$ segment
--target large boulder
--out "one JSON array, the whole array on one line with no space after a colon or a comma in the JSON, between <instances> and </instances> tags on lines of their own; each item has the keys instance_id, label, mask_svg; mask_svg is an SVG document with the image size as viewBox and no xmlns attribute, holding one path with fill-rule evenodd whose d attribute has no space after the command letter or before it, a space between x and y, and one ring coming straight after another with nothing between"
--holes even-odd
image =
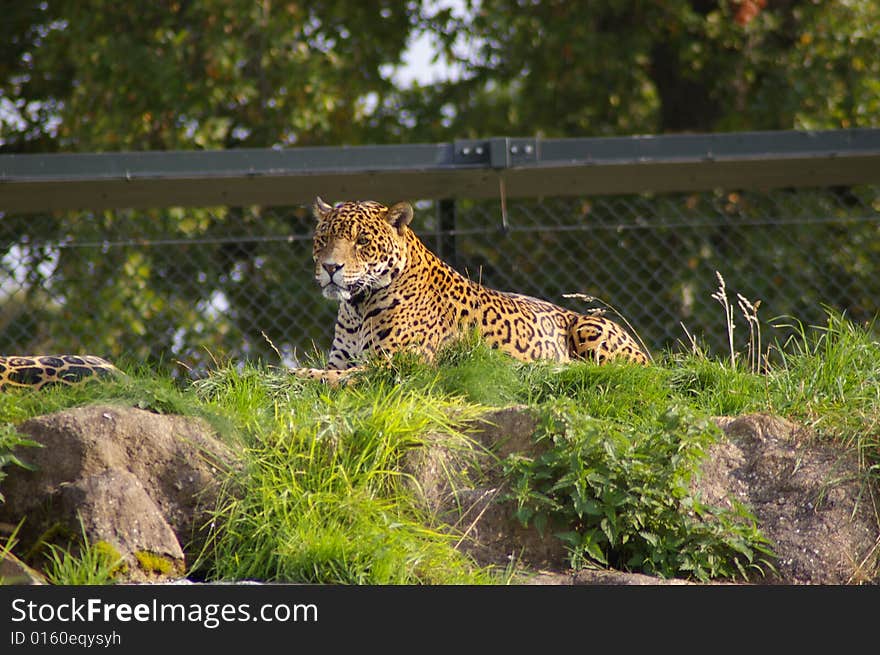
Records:
<instances>
[{"instance_id":1,"label":"large boulder","mask_svg":"<svg viewBox=\"0 0 880 655\"><path fill-rule=\"evenodd\" d=\"M439 434L426 435L424 447L412 450L405 461L404 469L425 509L461 534L457 547L471 556L480 564L505 566L512 563L534 569L561 566L565 556L565 549L561 541L551 534L541 534L532 527L523 526L514 516L516 502L503 499L509 491L501 465L503 459L516 452L530 457L539 454L539 447L532 438L538 424L538 417L526 406L511 406L489 411L468 426L461 437Z\"/></svg>"},{"instance_id":2,"label":"large boulder","mask_svg":"<svg viewBox=\"0 0 880 655\"><path fill-rule=\"evenodd\" d=\"M223 477L217 473L235 464L234 452L215 438L213 429L204 421L197 418L156 414L136 408L102 405L72 409L28 420L17 428L43 447L21 449L17 456L34 467L32 471L10 466L2 489L6 502L0 505L0 521L16 524L24 517L18 536L22 545L18 552L44 552L39 542L57 543L67 548L84 533L90 544L101 544L108 552L117 553L125 561L122 569L130 580L143 580L179 577L203 547L208 511L214 507Z\"/></svg>"}]
</instances>

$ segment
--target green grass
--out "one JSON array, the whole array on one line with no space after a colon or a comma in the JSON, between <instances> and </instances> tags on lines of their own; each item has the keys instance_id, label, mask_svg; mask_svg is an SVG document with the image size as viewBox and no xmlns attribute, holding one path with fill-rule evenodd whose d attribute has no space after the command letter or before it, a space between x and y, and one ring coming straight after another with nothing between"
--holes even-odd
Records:
<instances>
[{"instance_id":1,"label":"green grass","mask_svg":"<svg viewBox=\"0 0 880 655\"><path fill-rule=\"evenodd\" d=\"M356 584L472 583L489 579L453 547L454 534L431 525L432 519L418 505L400 469L407 451L420 447L427 433L457 434L450 413L454 408L459 421L476 415L474 409L440 395L410 391L378 381L352 389L336 389L254 369L226 369L197 385L198 392L207 402L234 407L238 416L264 415L251 424L246 436L245 453L246 465L235 485L242 493L228 497L216 513L214 523L220 527L210 545L209 578Z\"/></svg>"},{"instance_id":2,"label":"green grass","mask_svg":"<svg viewBox=\"0 0 880 655\"><path fill-rule=\"evenodd\" d=\"M769 411L812 426L821 439L858 450L865 474L876 482L880 460L877 423L880 416L880 348L872 326L858 326L829 311L827 325L811 327L789 322L787 339L773 343L761 367L757 355L729 354L713 359L700 352L661 354L655 366L518 363L470 337L441 352L434 367L405 354L370 364L353 387L332 388L263 366L223 367L196 383L185 386L138 369L129 379L70 389L0 394L0 468L20 463L10 454L18 436L10 426L35 415L83 404L109 402L206 417L242 453L244 465L227 484L230 490L214 513L212 538L196 567L197 575L208 579L367 584L497 583L507 580L506 574L482 569L454 548L459 535L435 521L415 497L401 462L432 433L461 443L463 423L492 406L528 404L542 418L535 438L546 447L540 457L511 456L503 463L520 520L536 529L557 533L567 545L573 566L604 566L701 579L737 577L769 566L771 547L757 529L748 508L721 509L707 506L689 492L706 449L720 434L710 417Z\"/></svg>"},{"instance_id":3,"label":"green grass","mask_svg":"<svg viewBox=\"0 0 880 655\"><path fill-rule=\"evenodd\" d=\"M47 551L47 563L44 570L47 579L50 583L58 585L106 585L115 583L118 575L128 567L119 553L106 542L91 543L81 523L82 537L78 544L70 549L54 544L49 545Z\"/></svg>"},{"instance_id":4,"label":"green grass","mask_svg":"<svg viewBox=\"0 0 880 655\"><path fill-rule=\"evenodd\" d=\"M144 366L123 367L128 376L115 379L105 379L100 382L73 386L63 386L59 385L47 387L37 393L28 389L13 389L0 393L0 421L16 423L41 415L88 404L114 404L136 407L161 414L199 415L210 421L221 420L219 414L206 406L193 394L187 392L188 384L176 381L169 377L160 377Z\"/></svg>"}]
</instances>

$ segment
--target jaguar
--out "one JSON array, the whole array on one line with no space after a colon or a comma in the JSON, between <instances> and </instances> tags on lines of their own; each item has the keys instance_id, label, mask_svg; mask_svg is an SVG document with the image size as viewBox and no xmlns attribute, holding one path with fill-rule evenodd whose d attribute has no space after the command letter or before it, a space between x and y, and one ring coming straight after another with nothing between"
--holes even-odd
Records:
<instances>
[{"instance_id":1,"label":"jaguar","mask_svg":"<svg viewBox=\"0 0 880 655\"><path fill-rule=\"evenodd\" d=\"M600 364L616 359L645 365L651 361L648 354L625 328L604 315L579 313L531 296L491 289L461 274L429 250L410 227L414 214L411 204L402 202L388 206L375 201L348 201L330 205L317 196L313 206L316 222L313 239L314 277L324 296L339 303L332 344L325 368L298 368L293 371L296 376L338 382L363 369L362 358L370 353L390 355L401 350L411 350L432 361L440 348L466 331L476 329L485 342L521 361L549 360L559 362L585 358Z\"/></svg>"},{"instance_id":2,"label":"jaguar","mask_svg":"<svg viewBox=\"0 0 880 655\"><path fill-rule=\"evenodd\" d=\"M464 276L430 251L410 228L414 208L404 201L389 207L374 201L347 201L331 206L318 197L313 206L317 222L313 239L314 276L324 296L340 302L326 369L294 368L294 375L337 383L363 368L362 359L370 353L390 355L401 350L413 350L430 362L441 348L468 330L476 329L485 342L521 361L590 359L601 365L613 359L649 364L649 355L622 326L602 315L582 314L531 296L491 289ZM32 356L0 356L0 391L18 387L39 389L56 384L73 385L121 373L111 362L93 355L40 355Z\"/></svg>"}]
</instances>

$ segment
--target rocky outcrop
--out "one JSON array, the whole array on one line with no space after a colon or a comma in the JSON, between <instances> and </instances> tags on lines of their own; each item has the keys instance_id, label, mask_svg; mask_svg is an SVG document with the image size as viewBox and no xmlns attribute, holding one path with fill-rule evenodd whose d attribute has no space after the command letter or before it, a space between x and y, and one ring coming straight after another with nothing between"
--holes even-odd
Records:
<instances>
[{"instance_id":1,"label":"rocky outcrop","mask_svg":"<svg viewBox=\"0 0 880 655\"><path fill-rule=\"evenodd\" d=\"M759 529L770 541L778 559L773 562L776 570L754 582L797 584L851 584L877 580L880 536L871 485L861 470L855 453L818 440L809 430L778 417L762 414L715 419L725 436L709 449L693 491L707 504L725 507L737 501L752 509ZM649 576L604 571L565 572L563 544L550 535L542 537L533 529L523 528L514 518L512 501L498 501L507 493L499 462L513 452L530 458L539 455L532 438L538 422L527 407L511 407L487 413L471 431L474 442L469 446L444 438L413 454L407 464L425 504L464 535L459 546L483 564L503 565L512 560L536 570L549 571L525 580L537 584L645 584Z\"/></svg>"},{"instance_id":2,"label":"rocky outcrop","mask_svg":"<svg viewBox=\"0 0 880 655\"><path fill-rule=\"evenodd\" d=\"M762 532L771 542L778 557L774 564L776 571L769 580L790 584L852 584L870 581L876 576L880 542L873 485L859 466L857 451L819 440L810 429L766 413L716 419L726 438L709 448L696 489L706 503L725 507L735 500L751 508Z\"/></svg>"},{"instance_id":3,"label":"rocky outcrop","mask_svg":"<svg viewBox=\"0 0 880 655\"><path fill-rule=\"evenodd\" d=\"M234 465L235 455L214 437L214 432L202 419L160 415L139 409L104 405L78 408L28 420L17 428L43 447L22 449L18 456L34 470L10 469L2 487L6 502L0 505L0 521L16 525L24 518L17 537L36 561L45 542L70 547L84 534L90 544L99 544L122 557L124 576L133 581L180 577L202 546L207 509L213 508L219 489L218 471Z\"/></svg>"},{"instance_id":4,"label":"rocky outcrop","mask_svg":"<svg viewBox=\"0 0 880 655\"><path fill-rule=\"evenodd\" d=\"M24 422L17 428L43 447L22 449L17 455L35 469L7 468L2 490L7 502L0 504L0 526L17 527L18 553L39 554L43 542L71 545L81 535L125 560L123 580L160 580L182 576L202 546L208 514L217 499L225 469L236 466L235 453L214 438L213 430L201 420L112 406L94 406L65 411ZM769 538L778 557L772 575L753 580L760 583L845 584L876 581L880 538L871 487L854 453L818 440L809 430L774 416L757 414L715 419L725 436L709 449L693 491L706 503L722 507L740 501L752 510L762 533ZM649 576L611 571L567 571L564 546L550 534L545 536L513 519L514 505L507 499L502 461L510 455L538 456L540 447L533 442L538 419L527 407L509 407L489 412L468 427L466 436L426 435L424 447L410 450L403 468L425 508L462 535L457 545L480 563L505 565L511 562L537 572L520 580L534 584L681 584L685 581L662 581ZM10 555L3 560L0 576L11 581L40 583L39 574Z\"/></svg>"},{"instance_id":5,"label":"rocky outcrop","mask_svg":"<svg viewBox=\"0 0 880 655\"><path fill-rule=\"evenodd\" d=\"M0 555L0 585L39 585L46 584L46 581L42 574L28 566L16 557L10 552L3 552Z\"/></svg>"}]
</instances>

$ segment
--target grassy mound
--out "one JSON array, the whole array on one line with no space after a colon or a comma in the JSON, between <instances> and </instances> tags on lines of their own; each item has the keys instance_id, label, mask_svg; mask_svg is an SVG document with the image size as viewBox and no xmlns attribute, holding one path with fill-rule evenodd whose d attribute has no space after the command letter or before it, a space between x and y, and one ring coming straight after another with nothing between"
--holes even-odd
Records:
<instances>
[{"instance_id":1,"label":"grassy mound","mask_svg":"<svg viewBox=\"0 0 880 655\"><path fill-rule=\"evenodd\" d=\"M876 425L880 417L880 349L872 330L830 313L826 326L787 326L788 337L758 357L711 359L698 351L662 354L654 366L518 363L470 338L445 350L432 367L403 354L371 365L351 387L331 388L263 365L227 366L196 382L183 384L134 369L130 379L72 388L0 394L0 467L17 465L9 451L20 442L13 425L32 416L86 403L117 402L165 413L195 414L206 418L244 454L245 466L229 487L237 489L216 509L210 554L197 563L198 575L209 579L371 584L424 583L492 583L507 580L510 572L481 569L454 547L458 536L439 524L416 502L400 465L408 450L420 448L426 434L460 436L462 427L487 408L517 403L528 405L542 418L535 439L547 446L539 457L511 456L503 463L520 520L539 530L553 530L567 543L572 566L607 566L668 576L690 576L701 580L735 577L769 564L771 547L756 528L747 507L723 510L705 505L689 491L706 449L720 434L709 417L757 411L772 412L809 425L824 439L858 451L867 477L875 483L880 462Z\"/></svg>"}]
</instances>

